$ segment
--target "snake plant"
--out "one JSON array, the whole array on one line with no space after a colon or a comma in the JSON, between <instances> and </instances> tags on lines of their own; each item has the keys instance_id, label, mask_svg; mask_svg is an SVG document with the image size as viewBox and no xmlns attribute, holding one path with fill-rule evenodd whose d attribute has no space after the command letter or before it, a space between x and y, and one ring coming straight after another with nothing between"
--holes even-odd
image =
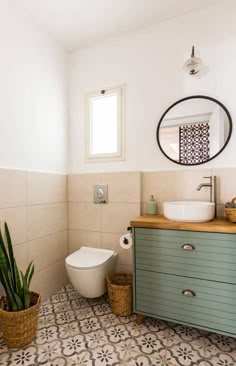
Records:
<instances>
[{"instance_id":1,"label":"snake plant","mask_svg":"<svg viewBox=\"0 0 236 366\"><path fill-rule=\"evenodd\" d=\"M6 245L0 228L0 281L4 289L5 290L8 308L7 310L12 311L17 311L24 310L30 307L30 295L29 288L32 277L34 273L34 266L32 262L28 265L25 275L18 269L14 255L12 243L7 223L4 223L5 234L6 240Z\"/></svg>"}]
</instances>

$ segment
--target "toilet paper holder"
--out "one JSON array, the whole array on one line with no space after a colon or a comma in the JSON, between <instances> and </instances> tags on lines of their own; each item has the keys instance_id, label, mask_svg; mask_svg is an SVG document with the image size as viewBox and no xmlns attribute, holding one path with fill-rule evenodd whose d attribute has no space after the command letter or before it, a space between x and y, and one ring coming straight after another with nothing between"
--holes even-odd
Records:
<instances>
[{"instance_id":1,"label":"toilet paper holder","mask_svg":"<svg viewBox=\"0 0 236 366\"><path fill-rule=\"evenodd\" d=\"M129 249L133 246L132 235L132 227L127 227L127 233L122 235L119 240L119 242L120 246L124 249Z\"/></svg>"}]
</instances>

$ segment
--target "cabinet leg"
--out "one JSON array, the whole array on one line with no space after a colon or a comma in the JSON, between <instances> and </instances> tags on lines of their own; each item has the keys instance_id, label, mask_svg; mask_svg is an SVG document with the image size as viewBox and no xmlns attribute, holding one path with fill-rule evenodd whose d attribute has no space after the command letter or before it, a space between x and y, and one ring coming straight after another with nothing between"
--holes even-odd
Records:
<instances>
[{"instance_id":1,"label":"cabinet leg","mask_svg":"<svg viewBox=\"0 0 236 366\"><path fill-rule=\"evenodd\" d=\"M138 325L142 323L144 318L144 315L141 314L137 314L136 321L136 322Z\"/></svg>"}]
</instances>

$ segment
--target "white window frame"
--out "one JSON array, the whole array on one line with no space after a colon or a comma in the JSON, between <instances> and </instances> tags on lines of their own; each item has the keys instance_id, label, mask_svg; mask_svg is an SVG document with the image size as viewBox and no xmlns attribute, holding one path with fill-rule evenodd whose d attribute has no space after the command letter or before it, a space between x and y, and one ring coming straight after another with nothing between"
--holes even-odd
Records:
<instances>
[{"instance_id":1,"label":"white window frame","mask_svg":"<svg viewBox=\"0 0 236 366\"><path fill-rule=\"evenodd\" d=\"M97 162L116 161L125 160L125 85L110 88L106 88L101 90L88 93L85 96L85 108L86 114L85 125L86 123L85 130L86 134L85 139L85 162ZM103 90L105 91L105 96L110 95L116 93L118 97L117 120L117 152L113 153L109 153L95 154L91 153L91 129L92 127L91 122L90 99L96 97L101 97Z\"/></svg>"}]
</instances>

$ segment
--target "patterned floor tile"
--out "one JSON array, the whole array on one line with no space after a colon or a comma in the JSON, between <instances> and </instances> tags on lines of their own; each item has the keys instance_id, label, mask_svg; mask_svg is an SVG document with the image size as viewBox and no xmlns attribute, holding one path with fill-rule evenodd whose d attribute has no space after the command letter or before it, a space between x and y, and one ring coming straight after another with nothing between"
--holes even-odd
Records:
<instances>
[{"instance_id":1,"label":"patterned floor tile","mask_svg":"<svg viewBox=\"0 0 236 366\"><path fill-rule=\"evenodd\" d=\"M85 350L86 351L82 351L80 354L76 354L70 357L70 358L68 361L68 362L67 366L92 366L93 364L92 356L92 352Z\"/></svg>"},{"instance_id":2,"label":"patterned floor tile","mask_svg":"<svg viewBox=\"0 0 236 366\"><path fill-rule=\"evenodd\" d=\"M0 356L1 358L1 354L8 352L8 349L4 342L3 338L2 337L2 333L0 333Z\"/></svg>"},{"instance_id":3,"label":"patterned floor tile","mask_svg":"<svg viewBox=\"0 0 236 366\"><path fill-rule=\"evenodd\" d=\"M205 357L200 355L194 348L191 343L188 343L182 342L180 343L175 345L170 348L168 348L169 352L169 363L172 363L173 365L184 366L197 366L201 364L202 363L203 365L205 361Z\"/></svg>"},{"instance_id":4,"label":"patterned floor tile","mask_svg":"<svg viewBox=\"0 0 236 366\"><path fill-rule=\"evenodd\" d=\"M84 335L80 334L77 335L73 337L70 337L61 341L62 354L66 357L69 357L74 355L75 354L79 354L85 350L89 350L88 349L87 341Z\"/></svg>"},{"instance_id":5,"label":"patterned floor tile","mask_svg":"<svg viewBox=\"0 0 236 366\"><path fill-rule=\"evenodd\" d=\"M56 324L56 319L55 314L50 314L46 316L40 316L39 320L38 327L39 330Z\"/></svg>"},{"instance_id":6,"label":"patterned floor tile","mask_svg":"<svg viewBox=\"0 0 236 366\"><path fill-rule=\"evenodd\" d=\"M53 313L57 313L69 311L71 310L71 302L68 300L66 300L66 301L54 304L53 307Z\"/></svg>"},{"instance_id":7,"label":"patterned floor tile","mask_svg":"<svg viewBox=\"0 0 236 366\"><path fill-rule=\"evenodd\" d=\"M153 333L145 333L147 334L143 334L137 338L136 337L139 349L139 352L145 355L148 355L154 358L159 358L159 356L160 352L166 349L166 347L163 343L161 339L160 339Z\"/></svg>"},{"instance_id":8,"label":"patterned floor tile","mask_svg":"<svg viewBox=\"0 0 236 366\"><path fill-rule=\"evenodd\" d=\"M96 347L100 347L104 345L109 343L108 337L107 336L107 332L103 329L101 329L101 330L89 333L90 334L86 335L86 339L88 343L88 348L91 349L95 349Z\"/></svg>"},{"instance_id":9,"label":"patterned floor tile","mask_svg":"<svg viewBox=\"0 0 236 366\"><path fill-rule=\"evenodd\" d=\"M79 321L79 328L81 333L83 333L87 334L92 332L97 331L101 329L101 326L98 317L96 317L92 316L92 317L84 319Z\"/></svg>"},{"instance_id":10,"label":"patterned floor tile","mask_svg":"<svg viewBox=\"0 0 236 366\"><path fill-rule=\"evenodd\" d=\"M118 352L116 350L115 346L111 344L106 344L108 345L103 345L102 347L98 347L94 350L92 352L92 365L95 366L113 366L120 365L121 363L121 359Z\"/></svg>"},{"instance_id":11,"label":"patterned floor tile","mask_svg":"<svg viewBox=\"0 0 236 366\"><path fill-rule=\"evenodd\" d=\"M103 315L99 317L100 325L101 323L101 328L106 329L116 325L120 324L120 322L117 316L112 313L104 315Z\"/></svg>"},{"instance_id":12,"label":"patterned floor tile","mask_svg":"<svg viewBox=\"0 0 236 366\"><path fill-rule=\"evenodd\" d=\"M101 303L103 304L98 304L93 306L93 310L95 315L97 316L101 316L103 315L112 313L110 305L106 303Z\"/></svg>"},{"instance_id":13,"label":"patterned floor tile","mask_svg":"<svg viewBox=\"0 0 236 366\"><path fill-rule=\"evenodd\" d=\"M236 339L229 337L224 336L219 334L210 334L208 337L211 342L216 346L219 351L227 352L231 352L235 350L236 350Z\"/></svg>"},{"instance_id":14,"label":"patterned floor tile","mask_svg":"<svg viewBox=\"0 0 236 366\"><path fill-rule=\"evenodd\" d=\"M93 310L92 308L87 306L82 306L84 307L79 308L76 310L74 310L74 313L77 320L80 321L87 318L90 318L95 315Z\"/></svg>"},{"instance_id":15,"label":"patterned floor tile","mask_svg":"<svg viewBox=\"0 0 236 366\"><path fill-rule=\"evenodd\" d=\"M89 305L88 300L82 297L78 297L76 298L71 300L70 304L72 309L75 310L81 309L83 307L88 307Z\"/></svg>"},{"instance_id":16,"label":"patterned floor tile","mask_svg":"<svg viewBox=\"0 0 236 366\"><path fill-rule=\"evenodd\" d=\"M213 366L235 366L236 362L230 355L226 354L220 354L220 355L213 357L210 361L209 359L209 364Z\"/></svg>"},{"instance_id":17,"label":"patterned floor tile","mask_svg":"<svg viewBox=\"0 0 236 366\"><path fill-rule=\"evenodd\" d=\"M35 342L37 345L40 345L54 341L55 341L59 338L59 334L58 327L53 325L46 328L40 329L37 333L36 337Z\"/></svg>"},{"instance_id":18,"label":"patterned floor tile","mask_svg":"<svg viewBox=\"0 0 236 366\"><path fill-rule=\"evenodd\" d=\"M7 353L1 353L0 356L0 364L1 366L5 366L7 365L9 360L10 360L10 355L7 351Z\"/></svg>"},{"instance_id":19,"label":"patterned floor tile","mask_svg":"<svg viewBox=\"0 0 236 366\"><path fill-rule=\"evenodd\" d=\"M61 356L62 352L62 346L60 341L54 341L56 342L47 343L38 348L37 353L36 361L38 365L40 365L51 362L56 358L58 358Z\"/></svg>"},{"instance_id":20,"label":"patterned floor tile","mask_svg":"<svg viewBox=\"0 0 236 366\"><path fill-rule=\"evenodd\" d=\"M195 328L193 328L183 325L177 325L173 327L172 328L172 329L175 333L177 337L179 337L182 341L187 342L191 342L201 337L201 335L200 331Z\"/></svg>"},{"instance_id":21,"label":"patterned floor tile","mask_svg":"<svg viewBox=\"0 0 236 366\"><path fill-rule=\"evenodd\" d=\"M64 324L59 327L59 335L60 339L64 339L66 338L75 336L80 333L78 323L76 322L70 322L72 323Z\"/></svg>"},{"instance_id":22,"label":"patterned floor tile","mask_svg":"<svg viewBox=\"0 0 236 366\"><path fill-rule=\"evenodd\" d=\"M36 365L37 359L36 361L37 355L37 349L35 346L32 346L17 350L14 352L13 351L9 360L11 365L28 366Z\"/></svg>"},{"instance_id":23,"label":"patterned floor tile","mask_svg":"<svg viewBox=\"0 0 236 366\"><path fill-rule=\"evenodd\" d=\"M236 343L235 339L156 319L146 317L141 325L136 323L136 315L121 317L113 314L106 295L96 299L86 299L82 297L68 284L56 294L44 301L41 307L38 331L35 339L31 345L19 350L13 349L9 350L5 345L0 332L0 366L36 366L40 365L53 366L191 366L236 366Z\"/></svg>"}]
</instances>

